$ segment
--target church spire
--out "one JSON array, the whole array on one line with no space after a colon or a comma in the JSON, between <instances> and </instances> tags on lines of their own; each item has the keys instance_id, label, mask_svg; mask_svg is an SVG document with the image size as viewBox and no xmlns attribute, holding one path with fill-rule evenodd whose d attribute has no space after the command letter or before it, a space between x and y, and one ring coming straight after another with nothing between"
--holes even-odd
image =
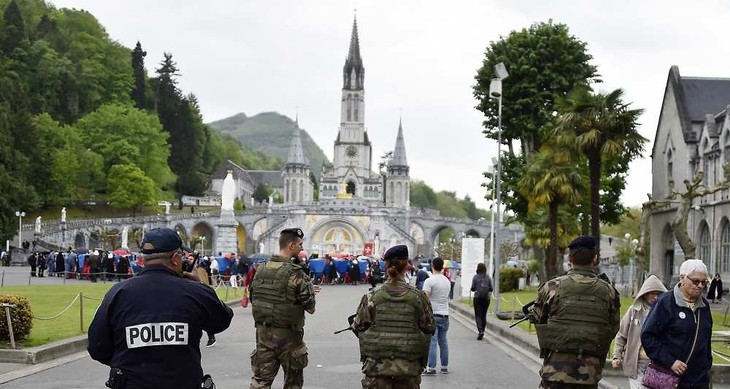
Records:
<instances>
[{"instance_id":1,"label":"church spire","mask_svg":"<svg viewBox=\"0 0 730 389\"><path fill-rule=\"evenodd\" d=\"M352 29L350 45L348 55L343 68L343 89L354 90L360 90L364 89L364 70L363 63L360 52L358 31L357 24L357 19L355 15Z\"/></svg>"},{"instance_id":2,"label":"church spire","mask_svg":"<svg viewBox=\"0 0 730 389\"><path fill-rule=\"evenodd\" d=\"M301 142L300 131L298 124L298 117L297 122L295 127L290 145L288 157L287 162L287 168L292 167L309 167L309 162L304 154L303 149Z\"/></svg>"},{"instance_id":3,"label":"church spire","mask_svg":"<svg viewBox=\"0 0 730 389\"><path fill-rule=\"evenodd\" d=\"M389 162L389 166L408 167L405 144L404 140L402 124L402 118L399 122L399 127L392 159Z\"/></svg>"}]
</instances>

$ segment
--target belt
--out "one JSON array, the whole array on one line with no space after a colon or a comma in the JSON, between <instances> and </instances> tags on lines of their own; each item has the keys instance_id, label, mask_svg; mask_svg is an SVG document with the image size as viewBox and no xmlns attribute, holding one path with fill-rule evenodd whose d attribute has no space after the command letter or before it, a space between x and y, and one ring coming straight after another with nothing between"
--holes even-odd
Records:
<instances>
[{"instance_id":1,"label":"belt","mask_svg":"<svg viewBox=\"0 0 730 389\"><path fill-rule=\"evenodd\" d=\"M448 318L448 315L437 314L433 314L434 317L444 318Z\"/></svg>"}]
</instances>

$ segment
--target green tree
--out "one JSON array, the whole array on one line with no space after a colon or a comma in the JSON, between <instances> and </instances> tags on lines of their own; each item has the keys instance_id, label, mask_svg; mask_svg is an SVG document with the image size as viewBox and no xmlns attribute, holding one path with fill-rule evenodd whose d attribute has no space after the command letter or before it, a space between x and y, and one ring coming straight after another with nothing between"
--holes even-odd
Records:
<instances>
[{"instance_id":1,"label":"green tree","mask_svg":"<svg viewBox=\"0 0 730 389\"><path fill-rule=\"evenodd\" d=\"M584 179L575 163L571 150L546 143L537 154L533 155L524 174L519 181L519 192L529 200L528 209L531 213L540 207L547 207L548 213L548 218L547 222L550 236L548 248L545 259L544 274L540 274L549 279L559 274L558 264L563 262L559 247L559 238L563 231L559 230L559 207L564 206L570 207L580 203L585 186ZM529 227L534 228L534 224Z\"/></svg>"},{"instance_id":2,"label":"green tree","mask_svg":"<svg viewBox=\"0 0 730 389\"><path fill-rule=\"evenodd\" d=\"M129 105L109 104L103 106L78 121L75 126L80 130L86 147L96 152L104 158L104 166L107 171L115 164L133 164L137 166L162 189L169 188L175 178L167 164L170 148L167 142L168 134L162 130L160 123L155 115L140 110Z\"/></svg>"},{"instance_id":3,"label":"green tree","mask_svg":"<svg viewBox=\"0 0 730 389\"><path fill-rule=\"evenodd\" d=\"M4 10L2 27L0 27L0 51L8 57L14 57L14 50L22 45L21 44L28 39L24 20L16 0L11 0L10 2Z\"/></svg>"},{"instance_id":4,"label":"green tree","mask_svg":"<svg viewBox=\"0 0 730 389\"><path fill-rule=\"evenodd\" d=\"M269 193L268 192L265 186L261 183L259 183L255 189L253 194L252 196L257 203L263 203L263 202L268 200Z\"/></svg>"},{"instance_id":5,"label":"green tree","mask_svg":"<svg viewBox=\"0 0 730 389\"><path fill-rule=\"evenodd\" d=\"M599 81L596 67L589 63L592 58L587 51L586 43L571 35L566 25L549 22L535 24L519 31L513 31L508 35L490 43L486 50L484 60L475 77L476 83L473 87L474 96L478 102L476 108L486 116L484 133L490 138L497 139L497 101L489 95L489 86L494 74L495 64L503 62L511 75L502 83L502 139L507 148L501 157L502 167L500 174L502 197L506 209L513 213L516 220L524 225L529 217L528 200L518 191L518 182L524 173L532 155L537 152L550 135L547 130L554 120L553 114L556 110L556 100L578 86ZM519 148L513 147L515 142L519 142ZM487 198L493 197L488 193Z\"/></svg>"},{"instance_id":6,"label":"green tree","mask_svg":"<svg viewBox=\"0 0 730 389\"><path fill-rule=\"evenodd\" d=\"M410 188L410 202L412 206L425 208L436 209L438 205L438 199L433 189L424 182L419 180L412 180Z\"/></svg>"},{"instance_id":7,"label":"green tree","mask_svg":"<svg viewBox=\"0 0 730 389\"><path fill-rule=\"evenodd\" d=\"M144 67L144 59L147 54L147 52L143 50L139 41L138 41L132 52L131 61L132 70L134 78L134 87L132 90L131 97L136 107L140 109L146 109L150 108L147 99L147 86L146 71Z\"/></svg>"},{"instance_id":8,"label":"green tree","mask_svg":"<svg viewBox=\"0 0 730 389\"><path fill-rule=\"evenodd\" d=\"M622 102L623 90L617 89L607 94L599 93L594 94L588 88L582 87L575 90L559 101L560 115L557 120L557 124L552 133L556 142L567 147L574 147L586 156L589 172L591 233L600 243L601 203L600 192L604 161L608 158L618 159L626 164L641 155L644 150L644 144L647 140L637 131L639 117L644 110L630 108L630 104ZM595 252L600 253L600 245L598 245ZM625 175L621 174L619 179L625 180Z\"/></svg>"},{"instance_id":9,"label":"green tree","mask_svg":"<svg viewBox=\"0 0 730 389\"><path fill-rule=\"evenodd\" d=\"M109 189L108 199L113 207L122 208L129 208L133 216L136 216L136 212L141 206L154 204L157 192L156 186L153 180L145 175L143 171L135 165L128 164L126 165L116 165L112 166L108 174L107 185Z\"/></svg>"}]
</instances>

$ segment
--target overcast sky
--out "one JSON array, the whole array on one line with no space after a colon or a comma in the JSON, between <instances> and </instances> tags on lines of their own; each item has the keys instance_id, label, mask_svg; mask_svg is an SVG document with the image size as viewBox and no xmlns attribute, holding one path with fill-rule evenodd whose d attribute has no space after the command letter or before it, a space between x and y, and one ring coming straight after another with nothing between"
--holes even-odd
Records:
<instances>
[{"instance_id":1,"label":"overcast sky","mask_svg":"<svg viewBox=\"0 0 730 389\"><path fill-rule=\"evenodd\" d=\"M342 68L347 53L355 8L357 12L361 51L365 68L366 125L373 145L374 169L379 156L394 147L400 114L402 118L411 177L424 180L436 189L456 191L459 196L470 195L480 207L487 207L481 177L496 154L496 143L482 137L482 116L471 93L475 75L489 42L537 22L552 21L566 24L572 34L586 43L604 83L598 91L624 88L626 101L645 110L639 130L649 141L644 158L632 164L624 204L639 206L651 190L651 149L669 68L677 64L682 76L729 77L726 23L730 18L730 3L724 1L624 0L601 1L529 0L358 0L154 0L101 1L97 0L54 0L55 6L88 10L97 17L113 39L131 48L139 40L147 52L146 65L151 74L166 52L171 52L181 72L180 87L184 92L197 94L206 123L243 112L250 116L271 110L293 117L298 105L300 122L331 160L339 122L339 105L342 83Z\"/></svg>"}]
</instances>

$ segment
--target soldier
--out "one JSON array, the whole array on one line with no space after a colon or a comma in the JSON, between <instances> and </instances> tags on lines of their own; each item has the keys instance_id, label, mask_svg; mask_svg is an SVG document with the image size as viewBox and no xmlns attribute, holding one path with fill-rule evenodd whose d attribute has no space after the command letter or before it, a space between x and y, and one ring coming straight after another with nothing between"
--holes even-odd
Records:
<instances>
[{"instance_id":1,"label":"soldier","mask_svg":"<svg viewBox=\"0 0 730 389\"><path fill-rule=\"evenodd\" d=\"M594 269L598 261L595 251L595 239L589 236L582 236L573 240L569 245L569 258L572 268L567 274L552 279L541 285L538 290L538 297L533 307L534 317L543 365L540 371L541 380L540 388L571 388L582 389L597 388L602 376L602 371L611 342L617 332L620 320L620 303L618 293L609 283L599 279Z\"/></svg>"},{"instance_id":2,"label":"soldier","mask_svg":"<svg viewBox=\"0 0 730 389\"><path fill-rule=\"evenodd\" d=\"M291 261L302 249L303 232L298 227L281 231L279 241L280 253L271 257L267 263L259 265L250 287L253 313L256 329L256 348L251 356L252 374L250 389L270 388L278 372L280 364L284 371L284 388L303 388L303 370L308 364L307 348L303 340L305 318L304 312L315 313L315 292L319 291L318 287L312 285L308 276L300 266Z\"/></svg>"},{"instance_id":3,"label":"soldier","mask_svg":"<svg viewBox=\"0 0 730 389\"><path fill-rule=\"evenodd\" d=\"M396 388L411 389L420 387L421 373L426 367L431 336L436 330L431 305L425 294L404 281L405 274L408 269L408 250L405 245L391 247L384 255L388 277L385 283L364 295L358 308L352 328L359 339L363 375L362 388Z\"/></svg>"}]
</instances>

